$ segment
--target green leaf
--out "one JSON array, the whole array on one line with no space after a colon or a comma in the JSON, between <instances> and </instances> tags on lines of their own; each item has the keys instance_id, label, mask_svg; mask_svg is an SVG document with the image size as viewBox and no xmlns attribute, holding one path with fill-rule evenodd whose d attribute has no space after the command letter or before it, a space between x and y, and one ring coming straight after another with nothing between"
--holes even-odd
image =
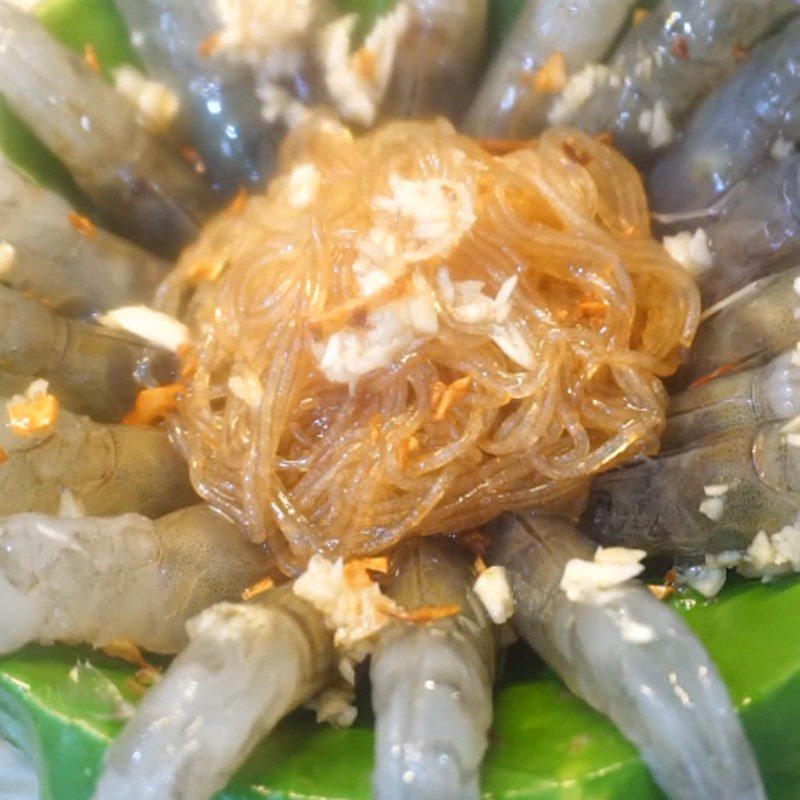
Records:
<instances>
[{"instance_id":1,"label":"green leaf","mask_svg":"<svg viewBox=\"0 0 800 800\"><path fill-rule=\"evenodd\" d=\"M497 692L494 724L483 776L485 796L497 800L561 800L571 798L654 800L662 797L637 755L612 724L569 693L525 647L514 647ZM758 756L771 800L795 798L800 776L800 729L795 723L800 710L800 638L796 634L796 620L800 612L800 579L786 578L769 585L737 581L712 602L685 597L676 604L711 653L727 683ZM46 800L88 800L109 740L120 729L120 723L94 717L91 704L70 690L69 671L80 660L90 660L130 701L137 701L131 688L134 668L85 649L30 647L0 660L0 729L8 729L11 722L26 733L22 743L28 752L38 753L44 765ZM254 752L220 797L229 800L332 798L339 800L368 800L373 741L369 714L352 729L338 730L316 724L308 712L299 712L288 719Z\"/></svg>"}]
</instances>

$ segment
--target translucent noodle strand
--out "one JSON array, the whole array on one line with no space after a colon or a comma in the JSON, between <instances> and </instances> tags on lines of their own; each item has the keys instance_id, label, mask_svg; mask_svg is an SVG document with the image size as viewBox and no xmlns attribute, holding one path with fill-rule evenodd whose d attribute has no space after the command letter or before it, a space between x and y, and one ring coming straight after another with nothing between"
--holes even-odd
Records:
<instances>
[{"instance_id":1,"label":"translucent noodle strand","mask_svg":"<svg viewBox=\"0 0 800 800\"><path fill-rule=\"evenodd\" d=\"M506 509L535 505L563 507L579 498L591 475L634 455L654 452L663 426L666 395L659 379L673 372L691 343L700 315L695 285L651 236L645 195L636 170L608 145L573 130L552 130L511 154L496 156L442 122L396 122L359 139L329 121L291 133L284 146L282 172L265 194L238 201L209 224L160 290L160 307L185 319L193 333L193 365L175 426L199 493L272 549L288 573L301 568L313 552L348 556L382 551L409 535L425 535L475 526ZM344 380L330 369L353 370L357 358L332 346L344 335L377 348L376 365ZM411 313L413 297L428 298L436 331L400 328L400 307ZM449 229L425 216L425 190L456 209ZM364 258L380 280L369 290L363 282ZM304 200L297 195L300 176L313 178ZM477 295L483 311L462 304ZM379 326L391 322L384 340Z\"/></svg>"}]
</instances>

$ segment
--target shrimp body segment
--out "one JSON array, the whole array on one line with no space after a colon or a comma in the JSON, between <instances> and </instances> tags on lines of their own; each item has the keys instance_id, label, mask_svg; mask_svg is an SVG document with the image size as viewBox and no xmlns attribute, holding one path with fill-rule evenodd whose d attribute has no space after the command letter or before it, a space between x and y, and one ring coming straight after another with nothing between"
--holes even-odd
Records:
<instances>
[{"instance_id":1,"label":"shrimp body segment","mask_svg":"<svg viewBox=\"0 0 800 800\"><path fill-rule=\"evenodd\" d=\"M765 800L766 795L754 758L723 682L705 649L675 612L636 581L629 580L574 601L560 587L568 563L573 559L591 562L595 549L567 521L539 514L507 515L492 524L489 558L506 567L517 607L512 624L578 696L613 720L624 735L636 745L665 794L673 800L730 800Z\"/></svg>"},{"instance_id":2,"label":"shrimp body segment","mask_svg":"<svg viewBox=\"0 0 800 800\"><path fill-rule=\"evenodd\" d=\"M0 285L0 370L12 374L30 374L47 379L56 396L64 395L71 410L89 415L97 421L119 421L132 409L141 386L136 379L137 368L146 355L147 349L141 341L130 335L93 324L59 317L41 303ZM152 364L159 376L171 377L174 365L171 353L157 351Z\"/></svg>"},{"instance_id":3,"label":"shrimp body segment","mask_svg":"<svg viewBox=\"0 0 800 800\"><path fill-rule=\"evenodd\" d=\"M28 511L55 514L59 508L62 490L69 489L86 512L94 517L135 512L155 518L196 502L197 498L190 484L187 467L165 433L155 428L117 425L100 425L61 409L53 425L32 435L20 435L10 423L6 400L0 401L0 447L4 455L0 468L0 517Z\"/></svg>"},{"instance_id":4,"label":"shrimp body segment","mask_svg":"<svg viewBox=\"0 0 800 800\"><path fill-rule=\"evenodd\" d=\"M680 142L656 165L649 179L649 187L655 208L662 213L702 209L729 189L770 153L771 146L781 134L788 133L790 141L795 132L800 111L800 21L799 17L786 26L781 33L763 43L742 65L728 81L720 85L704 102L693 116Z\"/></svg>"},{"instance_id":5,"label":"shrimp body segment","mask_svg":"<svg viewBox=\"0 0 800 800\"><path fill-rule=\"evenodd\" d=\"M640 461L598 476L592 486L589 503L583 517L584 528L594 540L604 543L644 549L649 553L695 558L730 550L745 550L760 530L771 534L795 523L800 512L800 447L794 445L782 422L771 422L760 426L731 430L705 439L683 449Z\"/></svg>"},{"instance_id":6,"label":"shrimp body segment","mask_svg":"<svg viewBox=\"0 0 800 800\"><path fill-rule=\"evenodd\" d=\"M120 306L150 302L159 281L166 276L168 264L124 240L96 227L86 233L76 229L74 211L58 194L35 184L0 156L0 241L13 248L12 255L5 266L0 267L0 281L17 290L31 292L63 315L77 316Z\"/></svg>"},{"instance_id":7,"label":"shrimp body segment","mask_svg":"<svg viewBox=\"0 0 800 800\"><path fill-rule=\"evenodd\" d=\"M151 76L163 82L175 93L180 103L172 134L195 148L211 186L229 196L244 184L260 184L273 170L275 143L261 115L253 76L249 67L234 63L221 54L205 51L202 43L212 41L221 25L211 0L115 0L132 33L132 42Z\"/></svg>"},{"instance_id":8,"label":"shrimp body segment","mask_svg":"<svg viewBox=\"0 0 800 800\"><path fill-rule=\"evenodd\" d=\"M678 372L673 381L675 388L684 388L693 383L766 361L795 346L800 336L800 267L793 267L765 277L748 285L707 310L704 320L699 327L687 362Z\"/></svg>"},{"instance_id":9,"label":"shrimp body segment","mask_svg":"<svg viewBox=\"0 0 800 800\"><path fill-rule=\"evenodd\" d=\"M700 274L699 282L704 304L710 305L719 301L750 282L773 273L788 259L800 256L800 156L794 155L775 161L770 159L760 164L755 173L742 180L713 206L713 219L704 225L708 239L714 265Z\"/></svg>"},{"instance_id":10,"label":"shrimp body segment","mask_svg":"<svg viewBox=\"0 0 800 800\"><path fill-rule=\"evenodd\" d=\"M794 350L782 354L763 366L724 375L692 387L671 397L668 409L667 425L661 439L661 448L667 450L692 446L702 438L732 429L751 426L778 419L792 419L800 414L800 368L794 362L797 358Z\"/></svg>"},{"instance_id":11,"label":"shrimp body segment","mask_svg":"<svg viewBox=\"0 0 800 800\"><path fill-rule=\"evenodd\" d=\"M610 47L632 5L632 0L583 0L567 3L562 0L529 0L521 12L511 32L483 79L465 122L466 131L476 136L514 139L533 136L546 126L548 110L567 76L575 74L588 64L599 61ZM563 67L564 74L547 75L548 63L550 69Z\"/></svg>"},{"instance_id":12,"label":"shrimp body segment","mask_svg":"<svg viewBox=\"0 0 800 800\"><path fill-rule=\"evenodd\" d=\"M258 741L270 731L284 715L317 693L333 676L335 657L332 634L326 628L321 614L291 592L291 587L281 587L250 603L223 603L210 607L188 623L189 644L172 663L162 681L147 693L137 712L107 753L105 769L94 796L95 800L139 800L143 798L205 800L224 786Z\"/></svg>"},{"instance_id":13,"label":"shrimp body segment","mask_svg":"<svg viewBox=\"0 0 800 800\"><path fill-rule=\"evenodd\" d=\"M198 226L212 210L213 200L208 189L186 160L166 145L149 134L138 124L134 106L112 87L81 58L55 41L33 15L4 2L0 2L0 92L14 111L68 168L77 182L120 232L156 252L173 254L195 234Z\"/></svg>"},{"instance_id":14,"label":"shrimp body segment","mask_svg":"<svg viewBox=\"0 0 800 800\"><path fill-rule=\"evenodd\" d=\"M397 117L424 117L442 113L457 122L465 111L472 93L484 52L486 34L487 0L405 0L410 12L410 20L399 46L384 108L387 114Z\"/></svg>"},{"instance_id":15,"label":"shrimp body segment","mask_svg":"<svg viewBox=\"0 0 800 800\"><path fill-rule=\"evenodd\" d=\"M396 577L386 592L407 610L427 606L455 605L462 608L457 615L424 624L398 622L383 630L373 657L371 669L373 707L376 714L376 764L373 780L374 796L379 800L476 800L480 797L479 769L487 744L487 733L492 713L492 688L496 648L493 626L471 588L474 577L467 556L450 542L423 539L407 544L398 557Z\"/></svg>"},{"instance_id":16,"label":"shrimp body segment","mask_svg":"<svg viewBox=\"0 0 800 800\"><path fill-rule=\"evenodd\" d=\"M589 92L582 88L574 102L568 103L556 117L550 115L551 123L565 124L595 133L610 131L622 152L639 164L652 161L653 153L670 144L695 102L735 69L738 49L748 46L788 13L797 9L792 0L663 0L643 21L631 28L620 44L607 68L602 67L583 79L589 83Z\"/></svg>"},{"instance_id":17,"label":"shrimp body segment","mask_svg":"<svg viewBox=\"0 0 800 800\"><path fill-rule=\"evenodd\" d=\"M30 642L50 644L56 641L72 644L88 643L98 648L122 638L153 652L176 653L186 644L185 622L212 603L239 598L243 589L263 576L271 563L264 553L244 539L235 527L204 505L190 507L153 521L136 514L107 517L56 518L40 514L18 514L0 519L0 601L5 614L0 636L0 652L9 653Z\"/></svg>"}]
</instances>

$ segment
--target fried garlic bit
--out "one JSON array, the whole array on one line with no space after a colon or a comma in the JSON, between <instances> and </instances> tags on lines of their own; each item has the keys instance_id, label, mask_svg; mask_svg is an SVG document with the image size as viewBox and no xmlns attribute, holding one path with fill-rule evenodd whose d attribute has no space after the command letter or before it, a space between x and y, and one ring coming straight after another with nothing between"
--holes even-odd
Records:
<instances>
[{"instance_id":1,"label":"fried garlic bit","mask_svg":"<svg viewBox=\"0 0 800 800\"><path fill-rule=\"evenodd\" d=\"M31 383L24 394L12 397L6 404L6 409L9 425L13 433L23 436L32 436L50 431L55 424L58 416L59 406L57 398L48 392L48 384L46 380L39 379Z\"/></svg>"},{"instance_id":2,"label":"fried garlic bit","mask_svg":"<svg viewBox=\"0 0 800 800\"><path fill-rule=\"evenodd\" d=\"M171 384L142 390L137 396L134 410L123 419L123 424L130 425L153 425L161 421L168 415L177 409L177 401L179 397L185 390L185 385L179 381Z\"/></svg>"}]
</instances>

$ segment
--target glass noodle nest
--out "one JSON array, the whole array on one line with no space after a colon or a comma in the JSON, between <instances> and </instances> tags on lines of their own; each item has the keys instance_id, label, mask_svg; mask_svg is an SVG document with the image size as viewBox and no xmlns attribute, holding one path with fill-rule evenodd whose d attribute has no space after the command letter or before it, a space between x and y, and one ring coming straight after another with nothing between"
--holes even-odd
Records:
<instances>
[{"instance_id":1,"label":"glass noodle nest","mask_svg":"<svg viewBox=\"0 0 800 800\"><path fill-rule=\"evenodd\" d=\"M161 289L160 307L185 319L193 334L193 367L175 425L201 496L239 522L254 540L267 542L288 573L302 567L313 552L344 556L380 552L407 536L468 529L507 509L575 505L591 475L631 456L655 451L664 420L666 395L658 377L670 374L693 339L700 305L693 282L651 237L645 193L635 169L608 145L573 130L553 130L509 153L460 135L446 122L396 122L360 138L325 120L290 133L283 148L281 173L264 195L239 200L209 224Z\"/></svg>"}]
</instances>

